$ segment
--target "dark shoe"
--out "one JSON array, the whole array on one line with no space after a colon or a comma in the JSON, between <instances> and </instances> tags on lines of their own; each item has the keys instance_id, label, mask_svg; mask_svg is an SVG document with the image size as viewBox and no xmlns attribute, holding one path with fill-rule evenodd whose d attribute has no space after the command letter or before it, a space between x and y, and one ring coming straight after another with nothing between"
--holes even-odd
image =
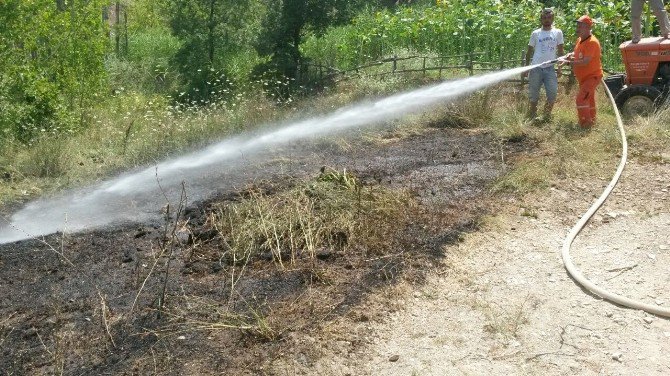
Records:
<instances>
[{"instance_id":1,"label":"dark shoe","mask_svg":"<svg viewBox=\"0 0 670 376\"><path fill-rule=\"evenodd\" d=\"M636 44L639 43L640 39L641 38L633 38L631 41L632 44Z\"/></svg>"}]
</instances>

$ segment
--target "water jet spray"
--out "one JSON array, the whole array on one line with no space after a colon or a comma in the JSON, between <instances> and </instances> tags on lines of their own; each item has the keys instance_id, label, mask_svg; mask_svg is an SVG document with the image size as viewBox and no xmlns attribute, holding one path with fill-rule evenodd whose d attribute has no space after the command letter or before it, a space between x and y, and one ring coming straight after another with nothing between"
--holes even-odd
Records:
<instances>
[{"instance_id":1,"label":"water jet spray","mask_svg":"<svg viewBox=\"0 0 670 376\"><path fill-rule=\"evenodd\" d=\"M207 193L196 194L190 190L197 186L205 187L220 183L221 175L215 171L235 172L240 163L251 157L261 155L265 150L295 141L333 134L357 127L368 127L409 114L425 111L428 106L449 103L465 95L506 80L540 65L538 64L438 83L373 101L358 103L327 114L285 125L258 135L243 135L224 140L198 151L151 166L139 171L127 173L94 186L78 190L53 198L42 198L30 203L7 219L0 217L5 224L0 226L0 244L42 236L57 232L74 232L99 228L110 224L147 221L158 217L158 209L164 202L157 201L165 194L170 200L178 200L181 181L188 182L190 201L206 199Z\"/></svg>"}]
</instances>

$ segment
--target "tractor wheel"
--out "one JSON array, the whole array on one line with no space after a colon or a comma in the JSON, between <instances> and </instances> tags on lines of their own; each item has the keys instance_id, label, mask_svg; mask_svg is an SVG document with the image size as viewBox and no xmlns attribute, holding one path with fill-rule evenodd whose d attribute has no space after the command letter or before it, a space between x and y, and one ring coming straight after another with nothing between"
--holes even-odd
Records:
<instances>
[{"instance_id":1,"label":"tractor wheel","mask_svg":"<svg viewBox=\"0 0 670 376\"><path fill-rule=\"evenodd\" d=\"M652 113L657 109L660 102L661 92L655 87L644 85L633 85L622 89L616 97L615 100L617 106L624 116L628 117L639 116L646 116Z\"/></svg>"}]
</instances>

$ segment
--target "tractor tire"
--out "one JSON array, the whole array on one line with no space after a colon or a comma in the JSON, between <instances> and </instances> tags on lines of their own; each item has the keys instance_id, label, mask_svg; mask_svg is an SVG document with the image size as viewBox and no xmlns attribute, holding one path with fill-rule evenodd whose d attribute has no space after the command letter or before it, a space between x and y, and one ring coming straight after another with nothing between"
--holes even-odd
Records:
<instances>
[{"instance_id":1,"label":"tractor tire","mask_svg":"<svg viewBox=\"0 0 670 376\"><path fill-rule=\"evenodd\" d=\"M634 85L623 88L616 96L615 101L617 106L623 115L629 118L635 116L647 116L654 112L660 105L662 94L660 90L652 86L644 85Z\"/></svg>"},{"instance_id":2,"label":"tractor tire","mask_svg":"<svg viewBox=\"0 0 670 376\"><path fill-rule=\"evenodd\" d=\"M623 88L625 80L625 74L615 74L604 78L605 83L610 91L613 97L616 97Z\"/></svg>"}]
</instances>

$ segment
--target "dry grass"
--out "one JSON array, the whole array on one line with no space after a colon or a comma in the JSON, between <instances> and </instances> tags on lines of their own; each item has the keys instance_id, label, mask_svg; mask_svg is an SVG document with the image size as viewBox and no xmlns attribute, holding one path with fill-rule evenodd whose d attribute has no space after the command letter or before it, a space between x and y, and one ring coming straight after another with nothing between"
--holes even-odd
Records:
<instances>
[{"instance_id":1,"label":"dry grass","mask_svg":"<svg viewBox=\"0 0 670 376\"><path fill-rule=\"evenodd\" d=\"M598 91L598 122L596 127L589 131L582 130L577 124L573 99L574 89L560 97L554 109L553 118L550 122L536 126L529 123L524 119L524 112L515 110L519 103L508 104L507 109L496 113L493 128L502 141L515 141L522 140L535 145L534 151L522 159L514 161L516 167L494 184L493 190L497 192L524 194L537 190L545 189L561 179L577 179L581 176L590 175L604 176L603 172L614 171L618 162L621 149L620 137L612 106L604 93ZM646 141L631 142L632 156L658 155L664 144L670 142L666 126L664 135L660 119L664 116L662 112L646 119L638 119L632 124L625 124L629 141L638 139ZM645 127L639 127L640 122L652 124Z\"/></svg>"},{"instance_id":2,"label":"dry grass","mask_svg":"<svg viewBox=\"0 0 670 376\"><path fill-rule=\"evenodd\" d=\"M670 146L670 107L661 110L649 117L638 117L627 121L627 137L631 155L639 158L653 162L667 163L670 162L670 153L668 153Z\"/></svg>"},{"instance_id":3,"label":"dry grass","mask_svg":"<svg viewBox=\"0 0 670 376\"><path fill-rule=\"evenodd\" d=\"M325 88L320 95L280 103L263 94L263 88L253 88L221 101L209 103L174 104L171 98L128 92L102 100L87 116L89 126L78 133L56 136L46 133L40 138L27 145L8 140L3 142L0 152L0 204L27 199L64 188L83 185L127 169L148 164L184 153L228 136L274 124L328 113L362 98L386 95L420 84L395 77L390 80L367 79L358 81L348 81L335 89Z\"/></svg>"},{"instance_id":4,"label":"dry grass","mask_svg":"<svg viewBox=\"0 0 670 376\"><path fill-rule=\"evenodd\" d=\"M389 234L401 223L402 211L413 203L405 193L387 191L377 187L367 187L360 184L355 176L345 171L338 171L326 168L317 179L281 193L268 195L256 190L250 190L245 199L238 203L225 203L219 205L212 220L214 226L221 235L223 252L220 258L230 265L259 256L270 258L282 267L295 263L297 259L314 259L319 251L345 252L354 249L367 255L383 254L389 247Z\"/></svg>"},{"instance_id":5,"label":"dry grass","mask_svg":"<svg viewBox=\"0 0 670 376\"><path fill-rule=\"evenodd\" d=\"M67 187L82 185L128 168L146 164L196 148L207 142L278 120L312 116L329 112L360 99L389 94L421 83L421 79L410 81L394 76L384 80L369 78L342 82L334 88L325 88L321 96L277 106L275 102L258 95L244 95L221 102L188 107L170 105L166 99L127 93L111 99L92 111L91 120L92 126L79 134L58 138L46 136L32 145L6 144L0 155L0 205L12 201L19 201ZM525 90L513 84L500 84L451 104L431 108L421 115L411 115L387 124L384 132L369 130L361 132L361 136L373 145L386 143L416 134L426 127L490 128L503 144L511 142L529 142L537 147L538 154L524 160L508 161L501 155L503 162L514 162L518 168L494 185L494 191L522 194L550 186L555 179L596 173L611 166L620 147L615 119L610 103L601 90L598 95L599 120L597 128L591 132L583 132L577 128L574 104L574 88L561 90L552 121L539 127L530 125L525 119L526 107ZM670 143L670 110L665 109L647 118L630 119L626 125L632 156L653 161L665 162L670 158L664 151Z\"/></svg>"},{"instance_id":6,"label":"dry grass","mask_svg":"<svg viewBox=\"0 0 670 376\"><path fill-rule=\"evenodd\" d=\"M486 323L483 328L490 333L495 335L499 335L506 339L517 338L520 330L528 321L528 312L530 309L529 297L517 304L502 306L497 304L484 301L475 302L475 306L483 312L486 318Z\"/></svg>"}]
</instances>

